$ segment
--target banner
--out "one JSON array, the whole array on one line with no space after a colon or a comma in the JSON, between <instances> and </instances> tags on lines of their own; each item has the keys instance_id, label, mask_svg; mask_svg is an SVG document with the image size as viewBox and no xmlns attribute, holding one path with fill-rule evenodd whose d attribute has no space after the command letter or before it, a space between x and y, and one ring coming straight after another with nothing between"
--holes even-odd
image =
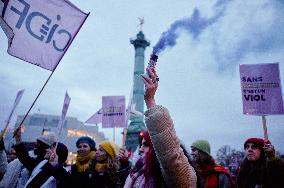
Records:
<instances>
[{"instance_id":1,"label":"banner","mask_svg":"<svg viewBox=\"0 0 284 188\"><path fill-rule=\"evenodd\" d=\"M9 54L23 60L41 67L45 69L53 71L63 56L84 22L88 15L83 12L70 2L67 0L46 0L42 1L34 0L2 0L0 3L0 11L1 15L0 24L8 38L9 43L8 50Z\"/></svg>"},{"instance_id":2,"label":"banner","mask_svg":"<svg viewBox=\"0 0 284 188\"><path fill-rule=\"evenodd\" d=\"M241 87L242 91L243 111L244 114L255 115L284 114L282 94L281 87L281 83L279 73L279 63L272 63L270 64L243 64L239 66L240 72Z\"/></svg>"},{"instance_id":3,"label":"banner","mask_svg":"<svg viewBox=\"0 0 284 188\"><path fill-rule=\"evenodd\" d=\"M103 96L102 99L102 127L105 128L121 127L125 127L125 97L123 96Z\"/></svg>"},{"instance_id":4,"label":"banner","mask_svg":"<svg viewBox=\"0 0 284 188\"><path fill-rule=\"evenodd\" d=\"M102 122L102 109L100 109L86 121L85 122L85 123L92 124L98 124Z\"/></svg>"},{"instance_id":5,"label":"banner","mask_svg":"<svg viewBox=\"0 0 284 188\"><path fill-rule=\"evenodd\" d=\"M6 122L6 123L8 127L8 123L9 124L13 114L17 106L21 99L24 92L24 88L23 90L18 91L16 97L11 111Z\"/></svg>"},{"instance_id":6,"label":"banner","mask_svg":"<svg viewBox=\"0 0 284 188\"><path fill-rule=\"evenodd\" d=\"M62 111L62 112L58 125L58 138L60 138L60 136L62 129L64 125L65 119L67 112L70 102L71 98L69 96L67 92L66 92L63 106Z\"/></svg>"}]
</instances>

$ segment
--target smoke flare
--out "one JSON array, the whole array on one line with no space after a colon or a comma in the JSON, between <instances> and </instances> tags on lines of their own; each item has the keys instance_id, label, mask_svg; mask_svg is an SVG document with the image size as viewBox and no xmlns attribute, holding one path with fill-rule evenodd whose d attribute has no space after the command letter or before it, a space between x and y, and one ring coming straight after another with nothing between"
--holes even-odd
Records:
<instances>
[{"instance_id":1,"label":"smoke flare","mask_svg":"<svg viewBox=\"0 0 284 188\"><path fill-rule=\"evenodd\" d=\"M206 18L202 18L200 15L200 11L196 8L195 8L193 13L190 18L185 18L175 21L170 27L167 31L163 32L159 40L155 46L154 45L152 54L157 54L157 55L167 48L168 47L172 47L176 45L176 41L179 36L178 30L181 29L185 30L188 34L192 34L195 40L198 36L203 30L217 21L221 16L223 12L224 11L218 11L216 15L208 19ZM219 6L220 4L216 5Z\"/></svg>"}]
</instances>

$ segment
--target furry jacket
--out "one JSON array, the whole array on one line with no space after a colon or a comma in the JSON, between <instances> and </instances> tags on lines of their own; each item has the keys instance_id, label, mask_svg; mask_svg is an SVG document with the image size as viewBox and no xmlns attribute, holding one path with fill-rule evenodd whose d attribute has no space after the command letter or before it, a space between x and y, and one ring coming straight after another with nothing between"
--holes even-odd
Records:
<instances>
[{"instance_id":1,"label":"furry jacket","mask_svg":"<svg viewBox=\"0 0 284 188\"><path fill-rule=\"evenodd\" d=\"M162 106L157 105L145 111L145 120L157 157L160 164L162 173L165 181L168 187L191 188L196 188L196 183L197 179L196 174L193 167L189 163L187 158L184 154L180 146L180 142L178 138L174 129L173 122L167 109Z\"/></svg>"}]
</instances>

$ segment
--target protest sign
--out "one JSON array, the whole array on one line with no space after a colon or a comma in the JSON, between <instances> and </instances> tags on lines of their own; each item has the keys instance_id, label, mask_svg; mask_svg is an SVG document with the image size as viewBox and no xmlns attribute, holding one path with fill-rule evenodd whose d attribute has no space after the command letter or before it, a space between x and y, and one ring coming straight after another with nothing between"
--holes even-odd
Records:
<instances>
[{"instance_id":1,"label":"protest sign","mask_svg":"<svg viewBox=\"0 0 284 188\"><path fill-rule=\"evenodd\" d=\"M242 95L243 107L243 113L250 115L267 115L280 114L284 114L283 103L281 88L281 84L279 72L279 63L272 63L270 64L244 64L240 65L240 75Z\"/></svg>"},{"instance_id":2,"label":"protest sign","mask_svg":"<svg viewBox=\"0 0 284 188\"><path fill-rule=\"evenodd\" d=\"M125 127L125 97L123 96L103 96L102 99L102 127L105 128L121 127Z\"/></svg>"}]
</instances>

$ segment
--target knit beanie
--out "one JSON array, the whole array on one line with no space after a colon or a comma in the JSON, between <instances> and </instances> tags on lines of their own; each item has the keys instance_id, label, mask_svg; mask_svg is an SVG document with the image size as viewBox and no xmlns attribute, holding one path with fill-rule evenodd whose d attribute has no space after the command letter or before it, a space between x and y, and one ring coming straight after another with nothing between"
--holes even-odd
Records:
<instances>
[{"instance_id":1,"label":"knit beanie","mask_svg":"<svg viewBox=\"0 0 284 188\"><path fill-rule=\"evenodd\" d=\"M64 164L67 159L68 155L68 150L67 146L62 143L58 142L57 148L56 149L56 153L58 156L58 161L60 164ZM55 143L52 145L54 146L57 144Z\"/></svg>"},{"instance_id":2,"label":"knit beanie","mask_svg":"<svg viewBox=\"0 0 284 188\"><path fill-rule=\"evenodd\" d=\"M206 140L196 140L196 141L192 143L191 147L193 147L208 154L209 156L210 154L210 145L208 141Z\"/></svg>"},{"instance_id":3,"label":"knit beanie","mask_svg":"<svg viewBox=\"0 0 284 188\"><path fill-rule=\"evenodd\" d=\"M244 144L244 148L246 148L246 146L248 143L252 143L255 144L256 147L262 150L263 150L264 144L264 139L260 138L250 138L246 140Z\"/></svg>"},{"instance_id":4,"label":"knit beanie","mask_svg":"<svg viewBox=\"0 0 284 188\"><path fill-rule=\"evenodd\" d=\"M39 141L40 141L45 144L49 146L50 146L55 142L57 141L56 136L57 135L53 132L49 132L46 134L42 135L36 139Z\"/></svg>"},{"instance_id":5,"label":"knit beanie","mask_svg":"<svg viewBox=\"0 0 284 188\"><path fill-rule=\"evenodd\" d=\"M117 155L117 149L118 149L117 147L113 142L109 141L104 141L100 143L100 145L113 160Z\"/></svg>"},{"instance_id":6,"label":"knit beanie","mask_svg":"<svg viewBox=\"0 0 284 188\"><path fill-rule=\"evenodd\" d=\"M96 145L95 141L91 138L87 136L83 136L81 137L76 141L76 145L78 149L80 143L86 143L90 146L91 150L92 151L96 151Z\"/></svg>"}]
</instances>

